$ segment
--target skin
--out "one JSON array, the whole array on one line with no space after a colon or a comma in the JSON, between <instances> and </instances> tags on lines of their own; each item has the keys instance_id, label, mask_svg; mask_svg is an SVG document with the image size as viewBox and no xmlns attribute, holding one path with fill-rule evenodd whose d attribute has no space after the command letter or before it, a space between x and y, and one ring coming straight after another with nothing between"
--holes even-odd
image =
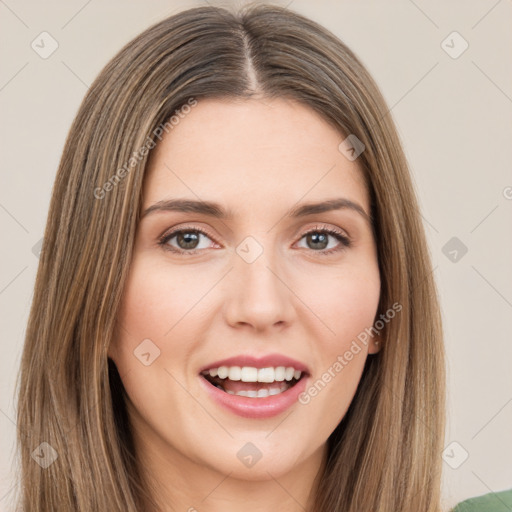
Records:
<instances>
[{"instance_id":1,"label":"skin","mask_svg":"<svg viewBox=\"0 0 512 512\"><path fill-rule=\"evenodd\" d=\"M369 214L369 198L358 162L349 160L337 149L344 137L310 108L290 100L231 100L203 99L162 140L152 152L143 190L143 211L161 200L180 198L217 202L234 213L232 218L222 220L203 214L157 210L141 218L135 242L134 253L118 319L118 331L108 351L118 368L129 398L127 405L138 455L164 510L253 511L303 511L325 459L327 439L344 416L356 391L366 358L379 350L375 336L307 405L296 403L281 415L266 419L246 419L218 406L200 385L199 369L209 363L238 354L261 355L278 352L303 362L310 368L310 383L316 381L375 319L380 293L380 280L375 242L369 223L357 212L346 208L294 219L285 216L289 209L300 204L342 197L359 204ZM158 244L160 237L175 228L206 229L211 236L201 235L195 254L179 254ZM348 248L330 234L327 248L303 235L316 227L340 229L352 242ZM253 263L246 262L235 250L247 236L255 238L264 251ZM161 353L148 367L141 363L134 352L143 339L150 339ZM262 458L250 469L240 462L236 453L249 441L262 453ZM175 236L166 244L177 250L193 251ZM321 255L336 246L341 250Z\"/></svg>"}]
</instances>

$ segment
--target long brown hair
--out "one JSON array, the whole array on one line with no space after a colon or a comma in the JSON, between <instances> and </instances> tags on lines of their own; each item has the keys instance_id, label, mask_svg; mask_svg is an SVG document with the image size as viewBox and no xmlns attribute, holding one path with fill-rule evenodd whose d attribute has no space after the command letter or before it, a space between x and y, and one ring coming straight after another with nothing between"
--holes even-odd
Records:
<instances>
[{"instance_id":1,"label":"long brown hair","mask_svg":"<svg viewBox=\"0 0 512 512\"><path fill-rule=\"evenodd\" d=\"M328 440L328 462L310 506L313 512L440 512L441 457L444 432L444 356L440 313L427 245L407 164L393 121L377 86L353 52L325 28L282 7L255 4L236 12L216 7L193 8L159 22L131 41L108 63L88 91L69 132L55 182L36 281L18 383L19 506L27 512L147 511L152 498L135 459L121 378L107 355L130 262L138 220L148 150L158 142L158 130L183 106L207 97L285 97L297 100L326 118L344 136L355 135L366 147L358 159L370 194L381 277L381 294L377 318L395 302L403 305L400 314L384 329L381 353L368 358L357 393L346 415ZM36 464L38 456L51 464Z\"/></svg>"}]
</instances>

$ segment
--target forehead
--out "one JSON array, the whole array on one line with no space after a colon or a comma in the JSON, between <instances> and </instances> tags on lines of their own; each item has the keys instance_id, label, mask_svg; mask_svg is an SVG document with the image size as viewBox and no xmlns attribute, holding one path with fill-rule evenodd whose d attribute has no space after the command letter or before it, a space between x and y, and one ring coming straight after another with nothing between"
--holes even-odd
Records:
<instances>
[{"instance_id":1,"label":"forehead","mask_svg":"<svg viewBox=\"0 0 512 512\"><path fill-rule=\"evenodd\" d=\"M152 151L145 179L144 202L145 206L169 197L192 197L227 204L235 211L250 208L266 208L273 204L288 206L302 199L308 201L321 200L342 195L358 202L368 211L368 198L362 172L357 161L350 161L337 149L345 136L309 107L292 100L279 98L256 100L200 99L195 107L184 113Z\"/></svg>"}]
</instances>

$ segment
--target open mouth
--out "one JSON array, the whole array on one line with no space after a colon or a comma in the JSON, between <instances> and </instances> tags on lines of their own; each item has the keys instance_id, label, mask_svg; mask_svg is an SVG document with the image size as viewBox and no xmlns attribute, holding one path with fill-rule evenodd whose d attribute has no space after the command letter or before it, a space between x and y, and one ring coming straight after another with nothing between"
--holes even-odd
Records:
<instances>
[{"instance_id":1,"label":"open mouth","mask_svg":"<svg viewBox=\"0 0 512 512\"><path fill-rule=\"evenodd\" d=\"M243 397L258 398L262 398L281 394L294 386L302 379L306 376L306 372L301 371L291 367L274 367L258 368L252 367L222 366L217 368L213 368L201 372L201 376L211 384L226 393Z\"/></svg>"}]
</instances>

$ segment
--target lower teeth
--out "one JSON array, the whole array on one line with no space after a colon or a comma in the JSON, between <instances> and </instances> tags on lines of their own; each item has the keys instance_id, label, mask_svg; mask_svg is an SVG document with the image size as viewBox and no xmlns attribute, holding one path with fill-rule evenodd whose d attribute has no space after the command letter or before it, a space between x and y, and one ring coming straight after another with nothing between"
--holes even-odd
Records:
<instances>
[{"instance_id":1,"label":"lower teeth","mask_svg":"<svg viewBox=\"0 0 512 512\"><path fill-rule=\"evenodd\" d=\"M290 388L290 384L286 383L281 383L280 387L264 388L257 390L242 390L237 392L226 390L221 386L217 384L214 384L217 388L229 394L239 396L254 398L261 398L280 394Z\"/></svg>"}]
</instances>

